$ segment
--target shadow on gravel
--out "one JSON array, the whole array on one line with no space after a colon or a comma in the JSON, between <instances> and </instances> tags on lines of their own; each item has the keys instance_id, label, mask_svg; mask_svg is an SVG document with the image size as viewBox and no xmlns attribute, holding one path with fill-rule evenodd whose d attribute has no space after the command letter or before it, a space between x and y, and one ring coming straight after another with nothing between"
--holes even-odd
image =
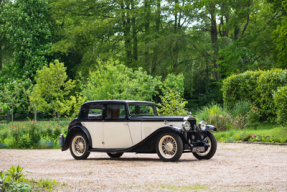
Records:
<instances>
[{"instance_id":1,"label":"shadow on gravel","mask_svg":"<svg viewBox=\"0 0 287 192\"><path fill-rule=\"evenodd\" d=\"M89 158L85 160L85 161L89 160L88 161L92 160L93 161L125 161L129 162L132 161L137 162L141 161L148 162L161 162L165 163L163 161L159 159L145 158L112 158L114 159L110 158ZM178 163L183 162L194 162L199 160L193 159L180 159L179 158Z\"/></svg>"}]
</instances>

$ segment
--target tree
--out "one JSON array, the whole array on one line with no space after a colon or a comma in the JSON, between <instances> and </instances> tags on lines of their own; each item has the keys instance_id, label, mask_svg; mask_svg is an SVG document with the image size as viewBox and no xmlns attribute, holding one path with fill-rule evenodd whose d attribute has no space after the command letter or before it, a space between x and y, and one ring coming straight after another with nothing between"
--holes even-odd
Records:
<instances>
[{"instance_id":1,"label":"tree","mask_svg":"<svg viewBox=\"0 0 287 192\"><path fill-rule=\"evenodd\" d=\"M153 77L149 75L140 68L134 71L130 68L126 67L125 65L121 64L117 61L109 61L105 63L101 61L96 71L90 72L89 77L86 81L84 78L83 82L81 95L85 96L89 100L138 100L153 101L153 97L158 93L157 88L161 87L161 77ZM83 83L88 82L85 84Z\"/></svg>"},{"instance_id":2,"label":"tree","mask_svg":"<svg viewBox=\"0 0 287 192\"><path fill-rule=\"evenodd\" d=\"M51 110L57 121L59 121L59 115L69 110L70 106L66 106L66 95L67 97L75 86L75 82L71 80L67 80L66 67L64 67L64 63L60 63L57 59L54 63L50 63L49 67L44 66L43 69L37 71L35 79L36 83L33 89L32 96L29 98L38 105L40 111L44 111L48 112Z\"/></svg>"},{"instance_id":3,"label":"tree","mask_svg":"<svg viewBox=\"0 0 287 192\"><path fill-rule=\"evenodd\" d=\"M19 107L20 106L23 99L22 97L21 99L21 92L23 87L22 87L21 83L19 83L15 81L16 82L14 82L8 86L9 85L5 85L3 90L1 91L0 92L0 96L1 100L3 103L2 105L6 104L5 105L7 109L12 109L12 125L13 123L13 115L14 109Z\"/></svg>"},{"instance_id":4,"label":"tree","mask_svg":"<svg viewBox=\"0 0 287 192\"><path fill-rule=\"evenodd\" d=\"M7 3L1 8L0 17L4 24L0 25L1 29L0 30L5 34L5 38L9 41L11 46L13 50L13 63L9 67L9 74L5 74L4 78L10 77L15 80L18 79L24 79L29 78L33 81L36 71L42 69L43 66L47 66L48 62L48 59L51 55L52 35L50 29L50 25L48 9L48 0L15 0L17 1Z\"/></svg>"},{"instance_id":5,"label":"tree","mask_svg":"<svg viewBox=\"0 0 287 192\"><path fill-rule=\"evenodd\" d=\"M185 106L188 102L183 98L184 92L184 79L183 74L175 75L171 75L169 74L163 83L162 91L164 95L160 96L161 102L161 103L157 105L160 107L158 110L159 113L165 116L171 116L188 115L188 111L186 110Z\"/></svg>"}]
</instances>

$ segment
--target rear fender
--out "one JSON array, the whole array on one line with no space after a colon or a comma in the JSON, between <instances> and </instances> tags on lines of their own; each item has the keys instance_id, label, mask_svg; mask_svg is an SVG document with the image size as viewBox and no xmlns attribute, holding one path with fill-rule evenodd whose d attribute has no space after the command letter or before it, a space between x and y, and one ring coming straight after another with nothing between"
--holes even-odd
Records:
<instances>
[{"instance_id":1,"label":"rear fender","mask_svg":"<svg viewBox=\"0 0 287 192\"><path fill-rule=\"evenodd\" d=\"M91 148L92 144L92 139L88 130L84 126L77 124L75 125L71 128L69 130L67 136L66 136L64 145L62 147L62 151L64 151L68 149L69 149L71 140L75 133L79 132L83 132L86 135L88 144Z\"/></svg>"}]
</instances>

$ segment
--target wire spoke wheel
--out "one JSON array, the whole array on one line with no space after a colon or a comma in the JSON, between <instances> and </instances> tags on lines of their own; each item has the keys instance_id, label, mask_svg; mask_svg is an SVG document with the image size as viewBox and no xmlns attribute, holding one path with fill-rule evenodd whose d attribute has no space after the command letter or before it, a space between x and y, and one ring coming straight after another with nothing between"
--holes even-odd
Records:
<instances>
[{"instance_id":1,"label":"wire spoke wheel","mask_svg":"<svg viewBox=\"0 0 287 192\"><path fill-rule=\"evenodd\" d=\"M212 143L209 137L207 137L204 141L210 145L210 147L208 147L208 149L204 152L196 152L197 155L202 156L207 156L205 155L209 154L210 151L212 147Z\"/></svg>"},{"instance_id":2,"label":"wire spoke wheel","mask_svg":"<svg viewBox=\"0 0 287 192\"><path fill-rule=\"evenodd\" d=\"M178 149L177 148L178 145L176 141L173 137L169 135L164 135L160 140L158 144L159 151L160 153L164 158L169 159L173 158L176 154Z\"/></svg>"},{"instance_id":3,"label":"wire spoke wheel","mask_svg":"<svg viewBox=\"0 0 287 192\"><path fill-rule=\"evenodd\" d=\"M76 136L76 138L75 136L72 142L72 147L73 153L77 156L81 156L85 153L86 149L86 143L84 138L80 136Z\"/></svg>"},{"instance_id":4,"label":"wire spoke wheel","mask_svg":"<svg viewBox=\"0 0 287 192\"><path fill-rule=\"evenodd\" d=\"M90 152L88 152L88 146L87 140L85 134L81 133L77 133L79 134L74 135L70 144L70 150L73 157L78 160L81 159L85 159L89 156Z\"/></svg>"},{"instance_id":5,"label":"wire spoke wheel","mask_svg":"<svg viewBox=\"0 0 287 192\"><path fill-rule=\"evenodd\" d=\"M193 152L193 154L196 158L200 160L205 159L211 159L214 155L216 152L217 148L217 144L216 140L214 136L211 132L207 131L207 136L205 140L204 141L205 143L206 141L209 145L208 149L204 152Z\"/></svg>"}]
</instances>

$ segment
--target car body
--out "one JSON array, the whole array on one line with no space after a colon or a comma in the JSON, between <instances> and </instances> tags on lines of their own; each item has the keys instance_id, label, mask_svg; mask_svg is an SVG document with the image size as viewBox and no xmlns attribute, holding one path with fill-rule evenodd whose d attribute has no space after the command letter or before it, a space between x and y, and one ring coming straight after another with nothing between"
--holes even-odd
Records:
<instances>
[{"instance_id":1,"label":"car body","mask_svg":"<svg viewBox=\"0 0 287 192\"><path fill-rule=\"evenodd\" d=\"M76 159L85 159L89 156L90 152L106 152L111 158L119 158L124 152L147 153L157 153L160 158L164 161L177 161L183 153L191 152L198 159L209 159L215 154L217 146L215 138L209 130L217 130L213 125L207 125L203 120L196 126L196 119L190 115L188 116L158 116L154 103L145 101L113 100L100 100L96 101L90 101L83 104L80 110L78 117L70 122L66 138L62 134L59 139L59 143L62 147L62 152L70 148L72 156Z\"/></svg>"}]
</instances>

